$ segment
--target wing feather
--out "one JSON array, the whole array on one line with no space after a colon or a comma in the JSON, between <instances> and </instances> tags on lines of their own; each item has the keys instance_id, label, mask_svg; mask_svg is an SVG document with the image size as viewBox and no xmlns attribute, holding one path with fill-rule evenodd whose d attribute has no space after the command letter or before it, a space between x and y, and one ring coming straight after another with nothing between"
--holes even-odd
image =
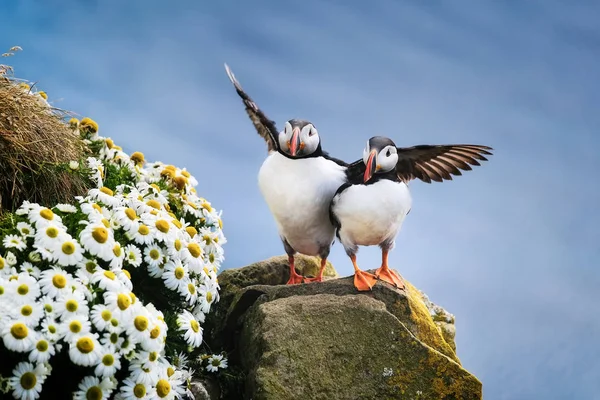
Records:
<instances>
[{"instance_id":1,"label":"wing feather","mask_svg":"<svg viewBox=\"0 0 600 400\"><path fill-rule=\"evenodd\" d=\"M259 135L266 141L269 152L280 149L277 139L278 135L278 131L274 122L267 117L257 105L243 89L231 70L227 64L224 65L229 78L235 87L236 91L243 101L246 111Z\"/></svg>"},{"instance_id":2,"label":"wing feather","mask_svg":"<svg viewBox=\"0 0 600 400\"><path fill-rule=\"evenodd\" d=\"M489 161L485 156L492 155L492 148L487 146L477 145L460 144L458 145L422 145L405 148L397 148L398 152L398 161L396 167L396 173L399 179L406 182L415 179L419 179L427 183L431 183L432 181L441 182L445 180L452 180L452 175L458 176L462 175L461 170L466 171L471 170L473 166L477 166L481 165L479 161Z\"/></svg>"}]
</instances>

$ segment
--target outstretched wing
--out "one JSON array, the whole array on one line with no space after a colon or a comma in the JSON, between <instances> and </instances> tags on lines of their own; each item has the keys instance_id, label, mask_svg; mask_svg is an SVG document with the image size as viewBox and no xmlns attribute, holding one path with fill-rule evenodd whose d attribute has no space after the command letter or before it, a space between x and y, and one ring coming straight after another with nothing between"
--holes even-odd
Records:
<instances>
[{"instance_id":1,"label":"outstretched wing","mask_svg":"<svg viewBox=\"0 0 600 400\"><path fill-rule=\"evenodd\" d=\"M462 175L461 170L472 170L471 166L480 166L479 161L487 161L486 155L492 155L491 151L491 147L480 145L419 145L406 148L397 148L398 152L398 161L396 167L396 172L399 179L405 182L415 179L419 179L427 183L434 181L441 182L445 180L452 180L452 175L458 176Z\"/></svg>"},{"instance_id":2,"label":"outstretched wing","mask_svg":"<svg viewBox=\"0 0 600 400\"><path fill-rule=\"evenodd\" d=\"M238 94L244 102L246 111L259 135L267 142L268 151L276 150L280 149L277 140L278 132L275 123L268 118L259 108L249 95L245 93L240 84L227 64L224 64L228 76L235 88Z\"/></svg>"}]
</instances>

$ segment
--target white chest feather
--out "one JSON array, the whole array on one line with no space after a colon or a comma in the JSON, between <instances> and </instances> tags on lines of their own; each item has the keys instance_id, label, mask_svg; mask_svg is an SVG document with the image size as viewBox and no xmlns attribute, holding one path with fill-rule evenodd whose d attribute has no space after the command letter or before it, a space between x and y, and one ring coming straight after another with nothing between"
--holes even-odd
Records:
<instances>
[{"instance_id":1,"label":"white chest feather","mask_svg":"<svg viewBox=\"0 0 600 400\"><path fill-rule=\"evenodd\" d=\"M345 247L352 247L356 245L377 245L387 240L393 240L399 231L403 221L412 206L412 199L408 187L403 183L394 182L389 180L382 180L370 185L353 185L334 198L333 211L341 225L340 234L340 240Z\"/></svg>"},{"instance_id":2,"label":"white chest feather","mask_svg":"<svg viewBox=\"0 0 600 400\"><path fill-rule=\"evenodd\" d=\"M317 255L321 247L330 245L335 235L334 228L329 219L329 205L336 191L345 181L345 169L337 164L322 157L292 160L274 151L267 158L260 169L258 179L259 187L277 223L280 233L296 251L309 255Z\"/></svg>"}]
</instances>

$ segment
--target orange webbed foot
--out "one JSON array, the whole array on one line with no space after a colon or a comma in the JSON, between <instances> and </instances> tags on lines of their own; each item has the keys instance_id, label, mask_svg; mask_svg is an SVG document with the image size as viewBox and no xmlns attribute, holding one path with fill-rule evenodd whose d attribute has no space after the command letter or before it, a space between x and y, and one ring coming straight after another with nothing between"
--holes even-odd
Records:
<instances>
[{"instance_id":1,"label":"orange webbed foot","mask_svg":"<svg viewBox=\"0 0 600 400\"><path fill-rule=\"evenodd\" d=\"M367 291L372 290L372 288L375 284L377 280L376 276L370 273L363 271L359 270L355 271L354 278L354 286L360 291Z\"/></svg>"},{"instance_id":2,"label":"orange webbed foot","mask_svg":"<svg viewBox=\"0 0 600 400\"><path fill-rule=\"evenodd\" d=\"M397 272L393 270L386 266L383 266L378 269L375 272L376 277L381 280L390 284L400 289L404 289L405 285L402 279Z\"/></svg>"}]
</instances>

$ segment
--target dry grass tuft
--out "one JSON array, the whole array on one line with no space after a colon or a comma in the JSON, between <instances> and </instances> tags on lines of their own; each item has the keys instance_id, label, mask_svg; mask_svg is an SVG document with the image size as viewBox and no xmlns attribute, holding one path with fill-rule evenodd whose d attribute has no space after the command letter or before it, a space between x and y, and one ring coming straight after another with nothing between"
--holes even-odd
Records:
<instances>
[{"instance_id":1,"label":"dry grass tuft","mask_svg":"<svg viewBox=\"0 0 600 400\"><path fill-rule=\"evenodd\" d=\"M0 211L13 211L25 200L48 206L56 203L72 201L73 196L85 194L88 184L87 180L77 172L70 171L68 165L71 160L80 160L86 152L86 148L79 136L65 121L68 112L49 106L42 95L34 93L25 82L13 77L11 67L0 64Z\"/></svg>"}]
</instances>

